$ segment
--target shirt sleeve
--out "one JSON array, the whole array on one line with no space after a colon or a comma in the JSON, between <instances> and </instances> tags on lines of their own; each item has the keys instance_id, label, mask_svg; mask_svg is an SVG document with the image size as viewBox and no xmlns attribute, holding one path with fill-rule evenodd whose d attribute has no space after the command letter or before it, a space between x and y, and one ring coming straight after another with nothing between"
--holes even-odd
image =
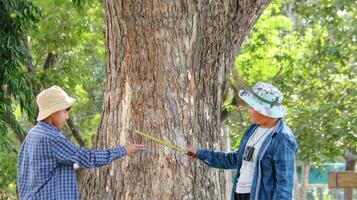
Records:
<instances>
[{"instance_id":1,"label":"shirt sleeve","mask_svg":"<svg viewBox=\"0 0 357 200\"><path fill-rule=\"evenodd\" d=\"M196 157L200 160L201 160L206 164L211 167L222 169L236 169L238 164L239 159L237 155L237 152L227 152L229 153L221 152L216 152L208 150L200 149L198 149L196 153Z\"/></svg>"},{"instance_id":2,"label":"shirt sleeve","mask_svg":"<svg viewBox=\"0 0 357 200\"><path fill-rule=\"evenodd\" d=\"M51 148L52 154L60 163L72 165L76 162L80 167L89 168L93 168L102 166L108 164L114 160L120 158L124 157L126 155L126 151L124 147L120 146L116 148L104 150L94 149L89 149L78 147L71 142L67 139L63 137L58 137L51 141Z\"/></svg>"}]
</instances>

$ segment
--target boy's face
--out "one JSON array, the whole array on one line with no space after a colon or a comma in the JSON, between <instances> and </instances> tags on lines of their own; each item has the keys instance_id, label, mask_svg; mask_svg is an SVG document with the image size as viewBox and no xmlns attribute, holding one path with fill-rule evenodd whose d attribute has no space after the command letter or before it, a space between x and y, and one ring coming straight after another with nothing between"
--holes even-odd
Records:
<instances>
[{"instance_id":1,"label":"boy's face","mask_svg":"<svg viewBox=\"0 0 357 200\"><path fill-rule=\"evenodd\" d=\"M58 111L54 113L49 116L49 120L51 124L58 128L62 128L64 124L69 117L68 111L66 110L62 110Z\"/></svg>"},{"instance_id":2,"label":"boy's face","mask_svg":"<svg viewBox=\"0 0 357 200\"><path fill-rule=\"evenodd\" d=\"M259 125L265 124L270 118L261 114L253 109L252 107L249 107L248 112L249 113L251 122Z\"/></svg>"}]
</instances>

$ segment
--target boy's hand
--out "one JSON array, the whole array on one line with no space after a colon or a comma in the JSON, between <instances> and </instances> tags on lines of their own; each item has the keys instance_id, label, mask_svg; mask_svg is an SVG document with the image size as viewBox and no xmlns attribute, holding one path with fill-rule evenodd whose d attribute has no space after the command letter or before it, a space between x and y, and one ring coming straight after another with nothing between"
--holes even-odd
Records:
<instances>
[{"instance_id":1,"label":"boy's hand","mask_svg":"<svg viewBox=\"0 0 357 200\"><path fill-rule=\"evenodd\" d=\"M191 156L193 158L197 157L196 156L196 148L192 147L189 147L185 150L187 151L187 155Z\"/></svg>"},{"instance_id":2,"label":"boy's hand","mask_svg":"<svg viewBox=\"0 0 357 200\"><path fill-rule=\"evenodd\" d=\"M138 144L128 144L123 147L127 150L126 151L128 156L130 156L137 152L137 150L143 150L148 149L144 146L146 145Z\"/></svg>"}]
</instances>

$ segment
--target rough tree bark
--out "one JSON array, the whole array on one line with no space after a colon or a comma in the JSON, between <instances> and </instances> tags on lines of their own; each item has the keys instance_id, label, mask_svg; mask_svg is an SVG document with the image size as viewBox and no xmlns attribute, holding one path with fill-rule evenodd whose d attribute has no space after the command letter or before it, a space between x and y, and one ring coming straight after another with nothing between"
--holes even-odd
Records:
<instances>
[{"instance_id":1,"label":"rough tree bark","mask_svg":"<svg viewBox=\"0 0 357 200\"><path fill-rule=\"evenodd\" d=\"M134 133L134 130L141 130L183 147L193 145L205 148L220 150L220 138L219 132L220 108L231 66L245 37L263 10L268 4L268 0L194 1L129 1L107 0L103 2L105 10L107 65L107 78L102 117L95 143L96 148L108 148L127 143L146 143L150 150L120 161L116 161L108 166L89 171L83 179L81 190L82 199L222 199L226 199L224 175L222 171L208 168L196 160L191 160L186 156L142 138Z\"/></svg>"}]
</instances>

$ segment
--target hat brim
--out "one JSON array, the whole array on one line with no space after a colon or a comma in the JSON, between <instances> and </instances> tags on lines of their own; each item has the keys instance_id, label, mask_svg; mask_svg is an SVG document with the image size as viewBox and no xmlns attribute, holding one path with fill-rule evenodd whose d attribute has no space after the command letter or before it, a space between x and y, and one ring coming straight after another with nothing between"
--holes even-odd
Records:
<instances>
[{"instance_id":1,"label":"hat brim","mask_svg":"<svg viewBox=\"0 0 357 200\"><path fill-rule=\"evenodd\" d=\"M40 121L46 118L51 115L51 114L61 110L64 110L72 106L76 101L74 98L70 97L66 97L64 101L53 106L49 108L42 110L40 110L37 119L37 121Z\"/></svg>"},{"instance_id":2,"label":"hat brim","mask_svg":"<svg viewBox=\"0 0 357 200\"><path fill-rule=\"evenodd\" d=\"M257 102L260 100L257 100L251 92L243 90L240 90L239 93L239 97L251 107L256 111L265 116L273 118L281 118L285 116L286 115L286 111L283 105L277 106L273 106L271 109L269 104L262 102Z\"/></svg>"}]
</instances>

